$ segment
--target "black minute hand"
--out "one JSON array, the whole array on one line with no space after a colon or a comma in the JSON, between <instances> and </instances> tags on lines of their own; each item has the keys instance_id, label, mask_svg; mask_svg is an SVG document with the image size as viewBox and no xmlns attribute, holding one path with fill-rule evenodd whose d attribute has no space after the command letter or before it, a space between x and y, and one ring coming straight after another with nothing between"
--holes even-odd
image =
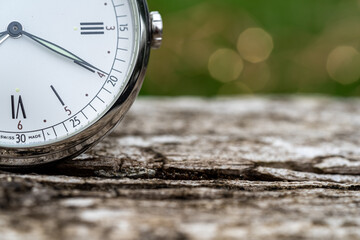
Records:
<instances>
[{"instance_id":1,"label":"black minute hand","mask_svg":"<svg viewBox=\"0 0 360 240\"><path fill-rule=\"evenodd\" d=\"M22 31L22 34L27 37L45 47L58 54L62 56L70 59L74 61L73 62L94 73L97 71L102 73L108 75L107 73L95 67L79 57L67 50L53 43L41 38L29 33L25 31Z\"/></svg>"}]
</instances>

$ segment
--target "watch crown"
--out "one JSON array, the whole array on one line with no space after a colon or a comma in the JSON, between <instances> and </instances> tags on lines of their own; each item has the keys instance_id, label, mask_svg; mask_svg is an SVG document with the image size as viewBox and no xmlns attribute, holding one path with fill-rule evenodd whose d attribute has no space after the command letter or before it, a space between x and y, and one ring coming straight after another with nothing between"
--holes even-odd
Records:
<instances>
[{"instance_id":1,"label":"watch crown","mask_svg":"<svg viewBox=\"0 0 360 240\"><path fill-rule=\"evenodd\" d=\"M151 29L152 38L151 41L151 47L155 49L161 48L160 47L162 43L163 27L163 23L162 18L160 13L156 11L150 13Z\"/></svg>"}]
</instances>

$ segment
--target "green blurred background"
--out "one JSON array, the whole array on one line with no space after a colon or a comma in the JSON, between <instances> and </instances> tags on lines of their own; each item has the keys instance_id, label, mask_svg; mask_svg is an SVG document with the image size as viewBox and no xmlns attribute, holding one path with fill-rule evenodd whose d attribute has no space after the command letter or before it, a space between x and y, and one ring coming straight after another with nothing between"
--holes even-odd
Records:
<instances>
[{"instance_id":1,"label":"green blurred background","mask_svg":"<svg viewBox=\"0 0 360 240\"><path fill-rule=\"evenodd\" d=\"M163 48L152 52L148 75L142 90L142 95L165 95L169 96L184 95L212 96L242 94L259 94L316 93L341 96L353 96L360 95L360 0L168 0L149 0L150 10L160 10L163 16L165 30Z\"/></svg>"}]
</instances>

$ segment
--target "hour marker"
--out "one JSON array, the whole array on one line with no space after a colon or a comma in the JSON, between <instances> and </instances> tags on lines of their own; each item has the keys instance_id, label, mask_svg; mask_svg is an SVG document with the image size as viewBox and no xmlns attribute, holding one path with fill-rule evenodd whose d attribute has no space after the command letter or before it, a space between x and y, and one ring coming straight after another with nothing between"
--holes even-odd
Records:
<instances>
[{"instance_id":1,"label":"hour marker","mask_svg":"<svg viewBox=\"0 0 360 240\"><path fill-rule=\"evenodd\" d=\"M50 86L56 96L60 102L63 107L64 107L64 111L66 112L68 116L72 115L72 112L67 105L66 107L64 102L54 87L52 85Z\"/></svg>"},{"instance_id":2,"label":"hour marker","mask_svg":"<svg viewBox=\"0 0 360 240\"><path fill-rule=\"evenodd\" d=\"M65 103L64 102L54 87L52 85L50 86L56 96L60 102L62 106L65 106Z\"/></svg>"},{"instance_id":3,"label":"hour marker","mask_svg":"<svg viewBox=\"0 0 360 240\"><path fill-rule=\"evenodd\" d=\"M19 119L19 112L21 111L23 118L25 119L27 118L23 102L21 95L20 95L18 99L17 104L16 104L15 100L15 96L13 95L11 95L11 101L12 115L12 119Z\"/></svg>"},{"instance_id":4,"label":"hour marker","mask_svg":"<svg viewBox=\"0 0 360 240\"><path fill-rule=\"evenodd\" d=\"M104 23L102 22L82 22L81 24L80 22L81 28L81 35L97 35L104 34Z\"/></svg>"}]
</instances>

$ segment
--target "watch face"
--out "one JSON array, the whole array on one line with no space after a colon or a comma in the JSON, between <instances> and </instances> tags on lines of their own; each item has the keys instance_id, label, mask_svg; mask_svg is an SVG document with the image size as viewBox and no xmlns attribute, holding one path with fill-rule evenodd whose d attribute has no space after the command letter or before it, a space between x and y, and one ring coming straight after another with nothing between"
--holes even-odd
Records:
<instances>
[{"instance_id":1,"label":"watch face","mask_svg":"<svg viewBox=\"0 0 360 240\"><path fill-rule=\"evenodd\" d=\"M88 0L65 0L61 1L37 0L13 0L9 1L0 1L0 107L0 147L12 148L18 147L24 148L28 147L41 146L64 140L81 132L99 120L112 106L122 93L128 81L133 70L138 50L139 28L137 6L134 0L106 0L102 1Z\"/></svg>"}]
</instances>

